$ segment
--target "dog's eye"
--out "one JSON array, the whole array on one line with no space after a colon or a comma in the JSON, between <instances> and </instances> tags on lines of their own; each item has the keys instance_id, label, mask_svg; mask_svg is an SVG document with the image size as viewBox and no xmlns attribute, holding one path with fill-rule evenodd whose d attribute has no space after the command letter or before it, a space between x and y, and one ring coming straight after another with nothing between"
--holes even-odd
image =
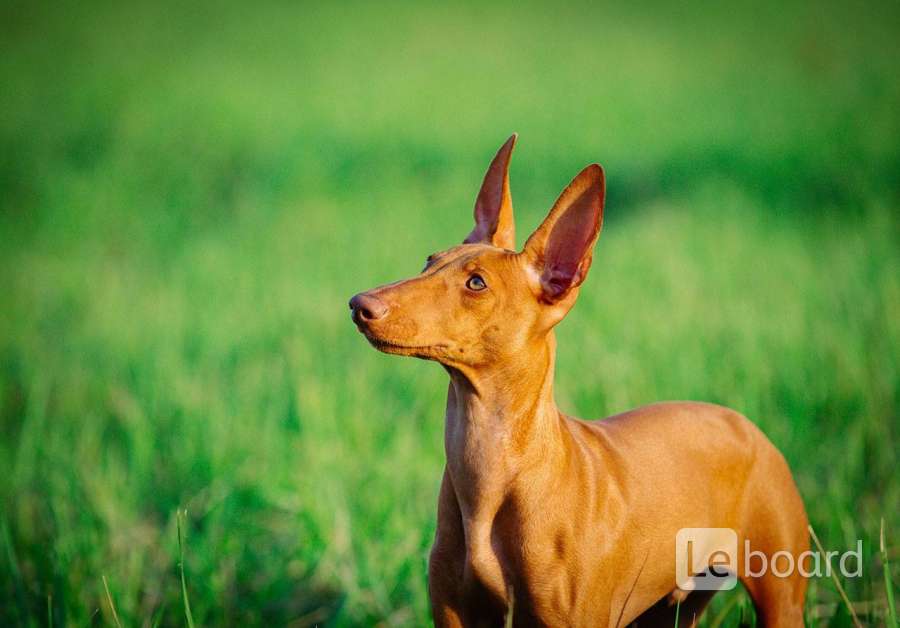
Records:
<instances>
[{"instance_id":1,"label":"dog's eye","mask_svg":"<svg viewBox=\"0 0 900 628\"><path fill-rule=\"evenodd\" d=\"M487 287L485 281L481 276L477 274L472 274L469 278L466 283L466 287L474 291L479 291L483 290Z\"/></svg>"}]
</instances>

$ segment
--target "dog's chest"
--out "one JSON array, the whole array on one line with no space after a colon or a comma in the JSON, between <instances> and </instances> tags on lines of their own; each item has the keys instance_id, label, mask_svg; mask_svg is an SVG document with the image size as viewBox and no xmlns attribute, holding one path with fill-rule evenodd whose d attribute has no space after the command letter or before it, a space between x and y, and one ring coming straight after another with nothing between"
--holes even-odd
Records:
<instances>
[{"instance_id":1,"label":"dog's chest","mask_svg":"<svg viewBox=\"0 0 900 628\"><path fill-rule=\"evenodd\" d=\"M526 508L524 504L506 500L488 523L469 520L466 532L465 573L465 594L470 606L481 608L486 595L493 601L508 609L510 599L520 623L531 625L561 625L579 617L587 624L599 625L606 621L609 611L608 603L614 583L609 581L600 566L617 564L610 555L601 549L605 544L592 537L586 539L578 533L578 528L566 525L574 512L555 508L541 509ZM520 517L525 512L531 515L526 518Z\"/></svg>"},{"instance_id":2,"label":"dog's chest","mask_svg":"<svg viewBox=\"0 0 900 628\"><path fill-rule=\"evenodd\" d=\"M478 600L486 600L506 608L512 598L520 613L525 610L532 619L562 617L568 611L574 598L572 587L578 585L569 578L563 556L553 555L543 550L545 544L542 539L524 534L522 525L515 525L501 514L488 523L470 522L466 531L467 540L463 573L465 593L470 603L479 606Z\"/></svg>"}]
</instances>

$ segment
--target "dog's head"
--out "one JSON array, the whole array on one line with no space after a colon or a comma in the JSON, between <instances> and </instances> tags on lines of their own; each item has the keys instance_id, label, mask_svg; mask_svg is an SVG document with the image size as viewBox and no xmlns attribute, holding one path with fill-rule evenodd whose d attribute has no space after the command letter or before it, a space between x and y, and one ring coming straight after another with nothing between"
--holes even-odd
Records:
<instances>
[{"instance_id":1,"label":"dog's head","mask_svg":"<svg viewBox=\"0 0 900 628\"><path fill-rule=\"evenodd\" d=\"M461 244L429 256L420 275L357 294L349 301L353 320L372 345L384 352L436 360L450 367L478 367L497 363L542 341L572 307L591 264L593 247L600 233L605 192L604 170L595 163L581 171L561 194L540 227L529 237L521 252L515 252L514 223L508 172L511 154L517 137L513 135L500 149L490 165L474 206L475 227Z\"/></svg>"}]
</instances>

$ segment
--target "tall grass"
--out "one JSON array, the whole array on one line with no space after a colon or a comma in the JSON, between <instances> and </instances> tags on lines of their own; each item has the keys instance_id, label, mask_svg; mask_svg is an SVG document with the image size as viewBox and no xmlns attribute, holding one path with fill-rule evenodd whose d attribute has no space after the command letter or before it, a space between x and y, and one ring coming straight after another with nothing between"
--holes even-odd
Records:
<instances>
[{"instance_id":1,"label":"tall grass","mask_svg":"<svg viewBox=\"0 0 900 628\"><path fill-rule=\"evenodd\" d=\"M0 624L112 621L112 608L123 625L185 625L187 607L196 624L423 624L428 618L425 569L441 467L444 373L434 365L380 355L367 347L349 323L345 301L355 291L417 272L427 254L456 243L469 231L476 186L493 151L513 130L521 134L511 173L521 243L571 177L588 161L603 162L610 182L605 227L580 302L559 330L558 398L563 410L594 418L667 397L702 399L734 406L755 420L784 452L795 472L813 524L827 547L844 548L864 539L864 578L844 582L849 599L877 623L888 607L878 555L879 520L900 528L897 458L900 397L900 92L896 5L764 4L602 6L342 4L53 4L12 3L0 8L0 295L0 514L6 550L0 573ZM809 622L823 624L842 608L829 582L810 586ZM722 595L708 616L734 627L748 607Z\"/></svg>"}]
</instances>

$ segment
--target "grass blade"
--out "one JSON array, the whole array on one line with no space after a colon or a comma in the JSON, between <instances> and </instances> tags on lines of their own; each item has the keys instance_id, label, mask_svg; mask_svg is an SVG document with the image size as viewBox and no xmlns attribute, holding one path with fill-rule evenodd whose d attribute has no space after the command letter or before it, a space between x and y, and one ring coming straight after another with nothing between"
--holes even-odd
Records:
<instances>
[{"instance_id":1,"label":"grass blade","mask_svg":"<svg viewBox=\"0 0 900 628\"><path fill-rule=\"evenodd\" d=\"M160 624L165 611L165 605L163 605L155 612L151 622L151 628L157 628Z\"/></svg>"},{"instance_id":2,"label":"grass blade","mask_svg":"<svg viewBox=\"0 0 900 628\"><path fill-rule=\"evenodd\" d=\"M9 530L5 519L2 526L2 533L11 576L14 584L16 602L18 609L19 616L24 622L28 615L24 591L21 579L21 574Z\"/></svg>"},{"instance_id":3,"label":"grass blade","mask_svg":"<svg viewBox=\"0 0 900 628\"><path fill-rule=\"evenodd\" d=\"M883 563L884 577L884 582L886 594L889 617L889 622L887 624L889 628L898 628L898 620L893 591L893 586L888 555L885 540L885 524L883 516L881 520L880 537L880 551Z\"/></svg>"},{"instance_id":4,"label":"grass blade","mask_svg":"<svg viewBox=\"0 0 900 628\"><path fill-rule=\"evenodd\" d=\"M122 625L118 616L115 605L112 598L109 588L107 579L105 575L101 577L103 583L107 600L112 614L113 620L117 628L122 628Z\"/></svg>"},{"instance_id":5,"label":"grass blade","mask_svg":"<svg viewBox=\"0 0 900 628\"><path fill-rule=\"evenodd\" d=\"M856 628L862 628L862 625L853 607L834 570L831 570L831 577L840 596L844 602L850 614ZM810 533L821 555L826 556L827 555L816 534L811 524L809 524L808 527Z\"/></svg>"},{"instance_id":6,"label":"grass blade","mask_svg":"<svg viewBox=\"0 0 900 628\"><path fill-rule=\"evenodd\" d=\"M184 547L182 521L182 517L186 515L186 511L177 510L176 513L176 522L178 539L179 555L179 565L185 614L187 622L189 628L194 628L194 623L190 607L189 599L186 584L184 565Z\"/></svg>"},{"instance_id":7,"label":"grass blade","mask_svg":"<svg viewBox=\"0 0 900 628\"><path fill-rule=\"evenodd\" d=\"M674 623L674 627L677 628L679 627L680 617L680 608L681 600L680 597L677 601L676 606L675 619Z\"/></svg>"},{"instance_id":8,"label":"grass blade","mask_svg":"<svg viewBox=\"0 0 900 628\"><path fill-rule=\"evenodd\" d=\"M741 600L741 596L736 592L731 595L731 597L725 604L714 618L709 622L709 628L719 628L724 622L732 610Z\"/></svg>"}]
</instances>

